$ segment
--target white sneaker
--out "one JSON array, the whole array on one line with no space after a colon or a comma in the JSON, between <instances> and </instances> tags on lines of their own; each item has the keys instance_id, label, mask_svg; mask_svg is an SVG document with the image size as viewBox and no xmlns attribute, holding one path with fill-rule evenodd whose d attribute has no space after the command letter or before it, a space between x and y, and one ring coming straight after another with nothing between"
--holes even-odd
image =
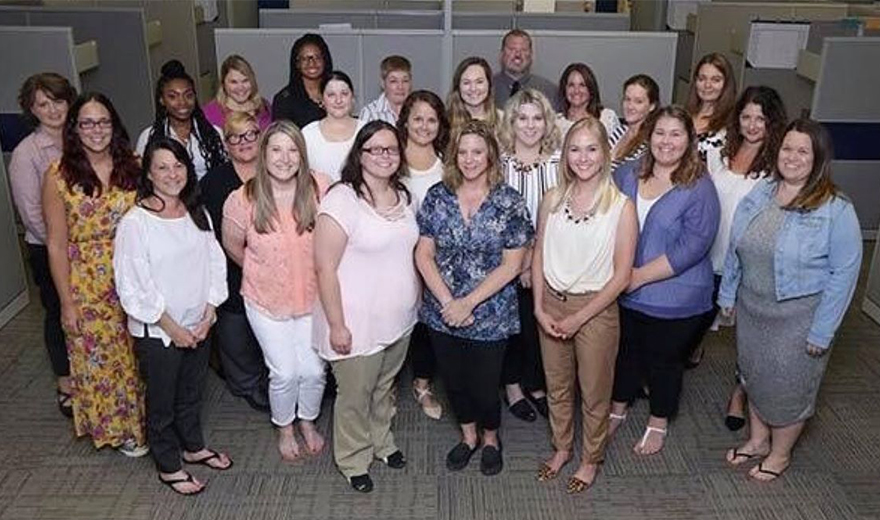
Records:
<instances>
[{"instance_id":1,"label":"white sneaker","mask_svg":"<svg viewBox=\"0 0 880 520\"><path fill-rule=\"evenodd\" d=\"M141 445L136 444L136 441L129 439L124 442L121 446L117 448L118 452L128 457L135 458L143 457L149 453L149 446L145 444Z\"/></svg>"}]
</instances>

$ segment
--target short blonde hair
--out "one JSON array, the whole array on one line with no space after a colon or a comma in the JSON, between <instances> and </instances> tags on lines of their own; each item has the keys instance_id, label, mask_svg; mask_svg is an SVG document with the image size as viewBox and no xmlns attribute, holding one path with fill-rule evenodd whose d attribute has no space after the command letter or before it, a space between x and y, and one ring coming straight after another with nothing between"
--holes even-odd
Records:
<instances>
[{"instance_id":1,"label":"short blonde hair","mask_svg":"<svg viewBox=\"0 0 880 520\"><path fill-rule=\"evenodd\" d=\"M545 123L545 127L541 142L540 154L549 155L559 149L561 138L561 133L556 123L556 114L547 97L542 93L534 89L522 89L512 96L506 104L498 133L501 151L508 154L514 154L516 139L514 124L522 105L531 104L538 106L542 111Z\"/></svg>"},{"instance_id":2,"label":"short blonde hair","mask_svg":"<svg viewBox=\"0 0 880 520\"><path fill-rule=\"evenodd\" d=\"M256 117L246 112L232 112L227 117L224 123L223 129L224 135L224 140L231 135L239 132L249 124L251 124L259 130L259 126Z\"/></svg>"},{"instance_id":3,"label":"short blonde hair","mask_svg":"<svg viewBox=\"0 0 880 520\"><path fill-rule=\"evenodd\" d=\"M442 181L451 191L456 191L463 182L463 174L458 165L457 160L461 139L467 135L476 135L482 138L487 146L487 166L486 173L488 182L491 188L503 182L503 177L499 164L499 148L492 127L484 121L472 120L464 123L454 132L449 151L446 155Z\"/></svg>"},{"instance_id":4,"label":"short blonde hair","mask_svg":"<svg viewBox=\"0 0 880 520\"><path fill-rule=\"evenodd\" d=\"M551 211L555 213L561 210L565 201L577 180L577 176L571 168L569 161L569 149L572 141L576 135L582 132L590 132L597 140L603 152L603 162L598 192L597 212L602 215L609 210L614 203L624 196L614 183L611 173L611 150L605 127L596 117L589 115L574 124L566 135L562 149L557 187L549 194L551 202Z\"/></svg>"}]
</instances>

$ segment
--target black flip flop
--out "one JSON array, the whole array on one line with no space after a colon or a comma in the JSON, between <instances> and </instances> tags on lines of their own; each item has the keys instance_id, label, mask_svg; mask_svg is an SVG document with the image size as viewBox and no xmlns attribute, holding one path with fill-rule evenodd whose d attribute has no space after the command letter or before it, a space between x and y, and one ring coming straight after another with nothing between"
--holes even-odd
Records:
<instances>
[{"instance_id":1,"label":"black flip flop","mask_svg":"<svg viewBox=\"0 0 880 520\"><path fill-rule=\"evenodd\" d=\"M158 477L159 481L163 484L167 486L171 489L176 493L183 496L192 496L196 495L200 493L205 489L204 485L197 491L190 493L186 493L182 492L175 488L175 484L186 483L195 483L193 475L189 473L186 473L186 477L168 480L162 478L161 473Z\"/></svg>"},{"instance_id":2,"label":"black flip flop","mask_svg":"<svg viewBox=\"0 0 880 520\"><path fill-rule=\"evenodd\" d=\"M57 398L57 402L59 409L60 413L66 417L71 418L73 417L72 400L72 396L70 393L61 391L62 390L56 390Z\"/></svg>"},{"instance_id":3,"label":"black flip flop","mask_svg":"<svg viewBox=\"0 0 880 520\"><path fill-rule=\"evenodd\" d=\"M229 461L228 466L222 467L216 466L209 464L209 461L214 460L219 460L221 455L217 452L209 449L205 450L209 452L209 455L196 460L187 460L184 456L183 459L184 463L194 465L203 465L211 469L219 471L225 471L232 468L233 463L232 459L227 457Z\"/></svg>"}]
</instances>

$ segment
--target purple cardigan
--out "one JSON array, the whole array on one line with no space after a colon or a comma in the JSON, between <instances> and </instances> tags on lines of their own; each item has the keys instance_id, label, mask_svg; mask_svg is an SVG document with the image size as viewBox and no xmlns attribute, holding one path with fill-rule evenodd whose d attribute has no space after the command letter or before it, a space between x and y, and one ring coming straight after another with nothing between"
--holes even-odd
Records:
<instances>
[{"instance_id":1,"label":"purple cardigan","mask_svg":"<svg viewBox=\"0 0 880 520\"><path fill-rule=\"evenodd\" d=\"M665 253L674 272L672 277L645 285L633 292L620 296L620 305L654 317L672 319L691 317L708 311L712 308L713 272L709 253L719 225L720 207L716 190L708 175L704 173L692 186L676 186L666 193L651 207L639 236L634 266L639 268ZM615 180L620 189L637 205L638 173L643 161L633 161L622 166L615 173Z\"/></svg>"}]
</instances>

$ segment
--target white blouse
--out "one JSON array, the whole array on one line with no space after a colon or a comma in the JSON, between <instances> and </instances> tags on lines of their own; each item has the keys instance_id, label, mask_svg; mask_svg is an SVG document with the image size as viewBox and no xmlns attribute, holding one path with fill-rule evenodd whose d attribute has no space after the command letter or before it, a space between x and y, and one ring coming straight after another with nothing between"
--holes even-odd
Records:
<instances>
[{"instance_id":1,"label":"white blouse","mask_svg":"<svg viewBox=\"0 0 880 520\"><path fill-rule=\"evenodd\" d=\"M435 184L441 181L443 172L443 163L441 159L437 158L432 166L425 170L420 170L410 167L408 169L408 175L401 179L405 186L409 189L418 208L421 202L424 198L429 188Z\"/></svg>"},{"instance_id":2,"label":"white blouse","mask_svg":"<svg viewBox=\"0 0 880 520\"><path fill-rule=\"evenodd\" d=\"M302 133L306 143L309 166L313 171L323 173L330 177L333 182L340 180L342 168L353 145L356 135L366 123L361 120L357 120L356 129L348 140L340 141L328 141L320 129L320 119L310 123L303 128Z\"/></svg>"},{"instance_id":3,"label":"white blouse","mask_svg":"<svg viewBox=\"0 0 880 520\"><path fill-rule=\"evenodd\" d=\"M121 220L116 232L113 261L115 282L121 305L128 315L128 328L133 337L146 337L145 326L150 338L160 338L167 348L172 339L156 324L164 313L184 328L193 329L202 319L207 304L218 306L225 301L228 295L226 276L226 258L213 232L199 230L189 215L175 219L164 218L136 205Z\"/></svg>"}]
</instances>

